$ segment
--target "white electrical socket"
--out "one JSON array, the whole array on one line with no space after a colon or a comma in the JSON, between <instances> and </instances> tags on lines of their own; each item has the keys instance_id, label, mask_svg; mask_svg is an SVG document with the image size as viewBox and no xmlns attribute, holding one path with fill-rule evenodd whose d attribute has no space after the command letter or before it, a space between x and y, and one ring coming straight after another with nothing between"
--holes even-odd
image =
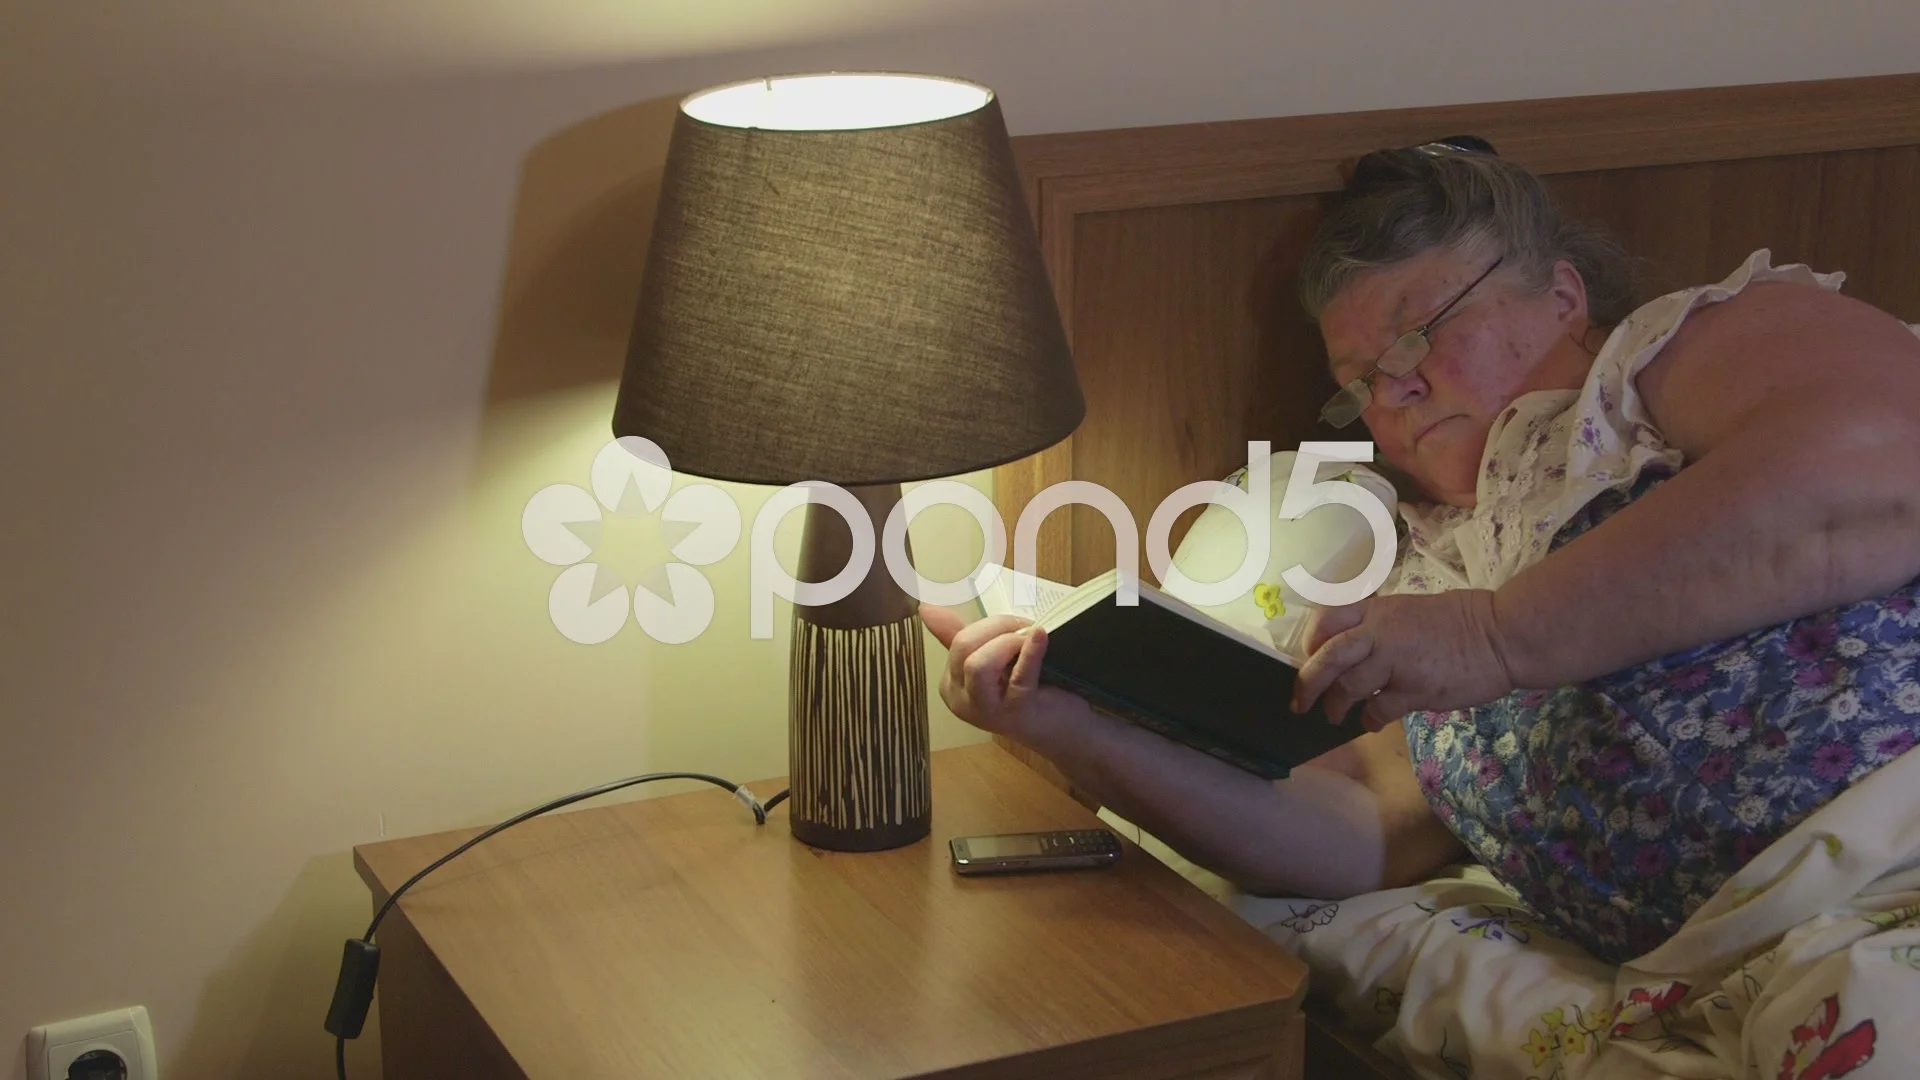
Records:
<instances>
[{"instance_id":1,"label":"white electrical socket","mask_svg":"<svg viewBox=\"0 0 1920 1080\"><path fill-rule=\"evenodd\" d=\"M99 1054L93 1061L111 1065L113 1055L124 1063L126 1080L158 1080L158 1069L150 1020L143 1005L35 1028L29 1034L27 1048L29 1080L69 1080L71 1068L89 1054ZM117 1070L102 1071L83 1069L85 1076L117 1077Z\"/></svg>"}]
</instances>

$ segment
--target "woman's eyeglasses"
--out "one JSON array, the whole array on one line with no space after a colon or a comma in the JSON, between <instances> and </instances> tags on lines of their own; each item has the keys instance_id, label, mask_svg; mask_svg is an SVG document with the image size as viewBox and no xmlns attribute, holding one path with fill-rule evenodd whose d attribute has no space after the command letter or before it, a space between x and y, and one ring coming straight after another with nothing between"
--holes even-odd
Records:
<instances>
[{"instance_id":1,"label":"woman's eyeglasses","mask_svg":"<svg viewBox=\"0 0 1920 1080\"><path fill-rule=\"evenodd\" d=\"M1345 384L1323 408L1321 415L1323 420L1335 427L1344 427L1360 417L1372 400L1372 381L1379 373L1398 379L1414 371L1430 351L1432 332L1450 312L1504 261L1502 255L1423 324L1400 335L1365 373Z\"/></svg>"}]
</instances>

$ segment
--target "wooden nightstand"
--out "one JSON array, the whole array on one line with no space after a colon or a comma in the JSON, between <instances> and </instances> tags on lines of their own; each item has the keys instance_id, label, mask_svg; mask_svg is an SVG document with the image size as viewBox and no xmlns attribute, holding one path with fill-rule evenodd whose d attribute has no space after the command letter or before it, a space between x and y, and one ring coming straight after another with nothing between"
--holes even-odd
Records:
<instances>
[{"instance_id":1,"label":"wooden nightstand","mask_svg":"<svg viewBox=\"0 0 1920 1080\"><path fill-rule=\"evenodd\" d=\"M636 1078L1094 1077L1295 1080L1300 1076L1302 964L1131 843L1114 869L964 879L950 870L947 839L970 834L1098 826L1092 814L996 746L985 744L935 753L933 836L906 848L862 855L819 851L794 841L779 807L763 828L725 791L700 791L535 819L486 842L412 890L381 928L380 1022L387 1080L632 1080ZM468 836L469 830L358 847L355 862L378 903L403 879ZM764 799L783 786L771 781L750 785Z\"/></svg>"}]
</instances>

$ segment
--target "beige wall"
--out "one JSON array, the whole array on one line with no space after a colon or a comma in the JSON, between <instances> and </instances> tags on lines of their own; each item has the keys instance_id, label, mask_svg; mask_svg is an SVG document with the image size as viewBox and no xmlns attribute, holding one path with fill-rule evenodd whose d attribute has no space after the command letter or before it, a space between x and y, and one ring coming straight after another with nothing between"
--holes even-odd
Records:
<instances>
[{"instance_id":1,"label":"beige wall","mask_svg":"<svg viewBox=\"0 0 1920 1080\"><path fill-rule=\"evenodd\" d=\"M33 1024L141 1001L151 1007L172 1078L330 1076L321 1022L339 944L367 914L347 853L356 842L486 821L549 795L627 772L681 766L750 779L783 773L784 642L746 639L743 553L714 570L720 623L692 645L655 646L632 628L597 648L569 644L548 626L543 596L554 571L527 554L517 534L520 506L543 484L580 481L604 431L674 96L708 83L770 71L837 66L944 70L996 85L1015 130L1034 131L1898 71L1920 56L1920 10L1908 0L1395 4L1113 0L1043 3L835 0L663 5L467 2L59 4L27 0L0 9L0 443L5 452L5 646L0 652L0 1047ZM936 574L970 562L975 539L951 519L923 519L914 541ZM645 532L613 528L606 543L629 566L644 553ZM941 745L975 737L940 710ZM355 1076L376 1075L370 1038L356 1046ZM24 1077L19 1051L4 1052L0 1080Z\"/></svg>"}]
</instances>

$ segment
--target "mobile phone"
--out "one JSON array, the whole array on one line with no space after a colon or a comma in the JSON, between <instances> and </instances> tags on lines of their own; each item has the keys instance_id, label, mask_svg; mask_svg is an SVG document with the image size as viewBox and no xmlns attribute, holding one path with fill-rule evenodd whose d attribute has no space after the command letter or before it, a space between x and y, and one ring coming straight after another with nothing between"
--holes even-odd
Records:
<instances>
[{"instance_id":1,"label":"mobile phone","mask_svg":"<svg viewBox=\"0 0 1920 1080\"><path fill-rule=\"evenodd\" d=\"M1121 846L1117 836L1103 828L960 837L949 842L954 868L959 874L970 875L1079 868L1094 868L1112 865L1120 856Z\"/></svg>"}]
</instances>

